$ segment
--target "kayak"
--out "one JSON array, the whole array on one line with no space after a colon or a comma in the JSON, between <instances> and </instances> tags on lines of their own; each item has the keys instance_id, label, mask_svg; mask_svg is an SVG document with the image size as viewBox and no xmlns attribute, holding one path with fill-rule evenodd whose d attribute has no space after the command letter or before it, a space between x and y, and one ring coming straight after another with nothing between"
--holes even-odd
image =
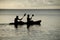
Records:
<instances>
[{"instance_id":1,"label":"kayak","mask_svg":"<svg viewBox=\"0 0 60 40\"><path fill-rule=\"evenodd\" d=\"M37 20L39 21L33 21L27 22L19 21L17 24L18 25L26 25L24 24L29 25L27 24L32 25L40 25L41 24L41 20ZM9 25L14 25L17 23L9 23Z\"/></svg>"}]
</instances>

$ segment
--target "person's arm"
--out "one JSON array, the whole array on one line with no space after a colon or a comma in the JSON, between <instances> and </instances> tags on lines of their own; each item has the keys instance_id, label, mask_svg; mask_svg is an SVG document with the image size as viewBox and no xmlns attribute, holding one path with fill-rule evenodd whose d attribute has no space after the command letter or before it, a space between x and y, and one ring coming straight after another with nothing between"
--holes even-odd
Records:
<instances>
[{"instance_id":1,"label":"person's arm","mask_svg":"<svg viewBox=\"0 0 60 40\"><path fill-rule=\"evenodd\" d=\"M34 15L33 13L31 18L31 20Z\"/></svg>"},{"instance_id":2,"label":"person's arm","mask_svg":"<svg viewBox=\"0 0 60 40\"><path fill-rule=\"evenodd\" d=\"M23 18L19 19L17 20L22 20Z\"/></svg>"},{"instance_id":3,"label":"person's arm","mask_svg":"<svg viewBox=\"0 0 60 40\"><path fill-rule=\"evenodd\" d=\"M29 18L32 19L32 18L33 17Z\"/></svg>"},{"instance_id":4,"label":"person's arm","mask_svg":"<svg viewBox=\"0 0 60 40\"><path fill-rule=\"evenodd\" d=\"M23 17L20 19L18 20L22 20L26 15L26 12Z\"/></svg>"}]
</instances>

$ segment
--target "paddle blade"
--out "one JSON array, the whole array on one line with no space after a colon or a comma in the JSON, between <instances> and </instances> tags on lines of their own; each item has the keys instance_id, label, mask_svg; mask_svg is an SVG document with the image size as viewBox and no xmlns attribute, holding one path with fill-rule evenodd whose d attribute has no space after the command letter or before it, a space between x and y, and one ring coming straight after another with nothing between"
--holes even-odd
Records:
<instances>
[{"instance_id":1,"label":"paddle blade","mask_svg":"<svg viewBox=\"0 0 60 40\"><path fill-rule=\"evenodd\" d=\"M23 15L26 16L26 13Z\"/></svg>"},{"instance_id":2,"label":"paddle blade","mask_svg":"<svg viewBox=\"0 0 60 40\"><path fill-rule=\"evenodd\" d=\"M31 15L34 16L34 14Z\"/></svg>"}]
</instances>

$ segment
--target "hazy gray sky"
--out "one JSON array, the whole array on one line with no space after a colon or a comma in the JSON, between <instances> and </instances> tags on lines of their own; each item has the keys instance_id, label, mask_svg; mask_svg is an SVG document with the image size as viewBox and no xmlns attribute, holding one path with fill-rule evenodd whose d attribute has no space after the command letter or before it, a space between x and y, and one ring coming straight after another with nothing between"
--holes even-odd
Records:
<instances>
[{"instance_id":1,"label":"hazy gray sky","mask_svg":"<svg viewBox=\"0 0 60 40\"><path fill-rule=\"evenodd\" d=\"M60 0L0 0L0 8L4 8L2 9L6 8L10 9L8 8L16 9L20 9L33 8L38 8L42 9L47 8L60 8Z\"/></svg>"}]
</instances>

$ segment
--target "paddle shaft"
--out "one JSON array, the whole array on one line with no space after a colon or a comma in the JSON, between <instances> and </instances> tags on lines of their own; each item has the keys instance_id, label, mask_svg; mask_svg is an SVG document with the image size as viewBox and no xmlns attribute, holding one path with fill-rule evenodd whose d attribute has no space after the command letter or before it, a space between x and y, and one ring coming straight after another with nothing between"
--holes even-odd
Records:
<instances>
[{"instance_id":1,"label":"paddle shaft","mask_svg":"<svg viewBox=\"0 0 60 40\"><path fill-rule=\"evenodd\" d=\"M32 17L35 15L32 15L31 20L32 18Z\"/></svg>"},{"instance_id":2,"label":"paddle shaft","mask_svg":"<svg viewBox=\"0 0 60 40\"><path fill-rule=\"evenodd\" d=\"M20 19L23 19L26 14L26 12L23 17Z\"/></svg>"}]
</instances>

